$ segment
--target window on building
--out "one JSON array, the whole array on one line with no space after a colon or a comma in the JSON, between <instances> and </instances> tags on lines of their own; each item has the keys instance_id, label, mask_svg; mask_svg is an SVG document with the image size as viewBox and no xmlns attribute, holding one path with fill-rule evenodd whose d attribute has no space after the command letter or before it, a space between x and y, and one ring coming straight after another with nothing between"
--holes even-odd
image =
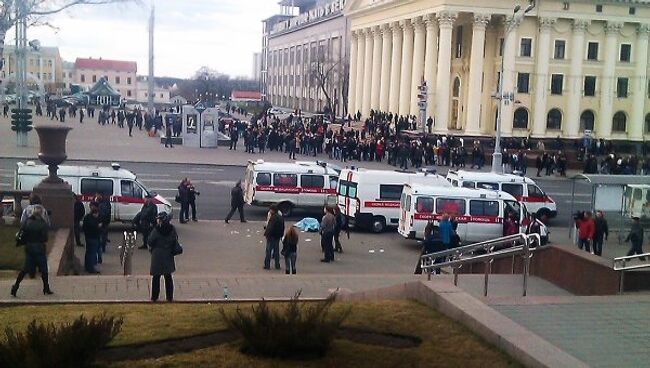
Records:
<instances>
[{"instance_id":1,"label":"window on building","mask_svg":"<svg viewBox=\"0 0 650 368\"><path fill-rule=\"evenodd\" d=\"M625 132L626 130L626 122L627 118L626 114L622 111L619 111L614 114L612 122L612 131L615 132Z\"/></svg>"},{"instance_id":2,"label":"window on building","mask_svg":"<svg viewBox=\"0 0 650 368\"><path fill-rule=\"evenodd\" d=\"M554 59L565 59L565 53L566 41L564 40L555 40L554 45Z\"/></svg>"},{"instance_id":3,"label":"window on building","mask_svg":"<svg viewBox=\"0 0 650 368\"><path fill-rule=\"evenodd\" d=\"M116 84L120 84L121 80L120 82L120 77L118 76L115 77L115 82Z\"/></svg>"},{"instance_id":4,"label":"window on building","mask_svg":"<svg viewBox=\"0 0 650 368\"><path fill-rule=\"evenodd\" d=\"M458 26L456 29L456 33L455 52L455 57L457 58L461 58L462 56L463 42L463 26Z\"/></svg>"},{"instance_id":5,"label":"window on building","mask_svg":"<svg viewBox=\"0 0 650 368\"><path fill-rule=\"evenodd\" d=\"M531 57L532 55L532 39L530 38L521 38L520 45L520 56L523 57Z\"/></svg>"},{"instance_id":6,"label":"window on building","mask_svg":"<svg viewBox=\"0 0 650 368\"><path fill-rule=\"evenodd\" d=\"M132 95L132 94L131 90L127 90L127 97L131 97Z\"/></svg>"},{"instance_id":7,"label":"window on building","mask_svg":"<svg viewBox=\"0 0 650 368\"><path fill-rule=\"evenodd\" d=\"M504 38L500 38L499 41L498 57L499 56L503 56L504 46Z\"/></svg>"},{"instance_id":8,"label":"window on building","mask_svg":"<svg viewBox=\"0 0 650 368\"><path fill-rule=\"evenodd\" d=\"M528 124L529 114L527 109L523 107L520 107L515 110L514 114L513 123L513 128L520 129L526 129L528 128Z\"/></svg>"},{"instance_id":9,"label":"window on building","mask_svg":"<svg viewBox=\"0 0 650 368\"><path fill-rule=\"evenodd\" d=\"M556 95L562 95L563 89L563 77L565 77L561 74L552 74L551 79L551 94Z\"/></svg>"},{"instance_id":10,"label":"window on building","mask_svg":"<svg viewBox=\"0 0 650 368\"><path fill-rule=\"evenodd\" d=\"M164 94L162 92L160 95L160 98L164 98Z\"/></svg>"},{"instance_id":11,"label":"window on building","mask_svg":"<svg viewBox=\"0 0 650 368\"><path fill-rule=\"evenodd\" d=\"M603 5L599 4L597 4L596 7L596 12L598 13L602 13L603 9Z\"/></svg>"},{"instance_id":12,"label":"window on building","mask_svg":"<svg viewBox=\"0 0 650 368\"><path fill-rule=\"evenodd\" d=\"M584 96L595 96L596 84L596 76L585 76L584 81Z\"/></svg>"},{"instance_id":13,"label":"window on building","mask_svg":"<svg viewBox=\"0 0 650 368\"><path fill-rule=\"evenodd\" d=\"M589 130L593 131L594 128L595 118L594 112L590 110L586 110L581 114L580 119L580 131L582 132L585 130Z\"/></svg>"},{"instance_id":14,"label":"window on building","mask_svg":"<svg viewBox=\"0 0 650 368\"><path fill-rule=\"evenodd\" d=\"M94 84L97 80L97 79L96 75L93 75L92 77L92 81Z\"/></svg>"},{"instance_id":15,"label":"window on building","mask_svg":"<svg viewBox=\"0 0 650 368\"><path fill-rule=\"evenodd\" d=\"M48 60L47 65L48 63L48 67L52 67L52 60Z\"/></svg>"},{"instance_id":16,"label":"window on building","mask_svg":"<svg viewBox=\"0 0 650 368\"><path fill-rule=\"evenodd\" d=\"M622 62L630 62L631 60L631 44L621 44L619 61Z\"/></svg>"},{"instance_id":17,"label":"window on building","mask_svg":"<svg viewBox=\"0 0 650 368\"><path fill-rule=\"evenodd\" d=\"M132 84L132 80L131 77L127 77L127 85L131 85Z\"/></svg>"},{"instance_id":18,"label":"window on building","mask_svg":"<svg viewBox=\"0 0 650 368\"><path fill-rule=\"evenodd\" d=\"M83 74L81 74L80 79L81 83L85 83L85 75Z\"/></svg>"},{"instance_id":19,"label":"window on building","mask_svg":"<svg viewBox=\"0 0 650 368\"><path fill-rule=\"evenodd\" d=\"M517 84L517 92L520 93L529 93L529 82L530 74L528 73L518 73Z\"/></svg>"},{"instance_id":20,"label":"window on building","mask_svg":"<svg viewBox=\"0 0 650 368\"><path fill-rule=\"evenodd\" d=\"M555 108L553 108L548 112L547 117L547 129L550 130L560 130L561 128L562 119L562 115L559 109Z\"/></svg>"},{"instance_id":21,"label":"window on building","mask_svg":"<svg viewBox=\"0 0 650 368\"><path fill-rule=\"evenodd\" d=\"M636 13L636 8L634 7L629 7L629 15L635 15Z\"/></svg>"},{"instance_id":22,"label":"window on building","mask_svg":"<svg viewBox=\"0 0 650 368\"><path fill-rule=\"evenodd\" d=\"M598 56L599 44L598 42L588 42L587 51L587 60L596 61L598 60Z\"/></svg>"},{"instance_id":23,"label":"window on building","mask_svg":"<svg viewBox=\"0 0 650 368\"><path fill-rule=\"evenodd\" d=\"M620 98L627 98L628 96L628 89L629 79L625 77L620 77L618 78L617 79L617 97Z\"/></svg>"}]
</instances>

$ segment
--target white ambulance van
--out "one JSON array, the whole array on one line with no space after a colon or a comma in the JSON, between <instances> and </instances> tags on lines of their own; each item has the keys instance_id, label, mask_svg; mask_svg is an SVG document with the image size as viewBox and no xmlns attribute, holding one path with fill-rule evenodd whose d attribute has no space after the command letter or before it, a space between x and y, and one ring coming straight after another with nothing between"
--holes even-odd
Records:
<instances>
[{"instance_id":1,"label":"white ambulance van","mask_svg":"<svg viewBox=\"0 0 650 368\"><path fill-rule=\"evenodd\" d=\"M509 174L498 174L487 172L473 172L461 170L456 171L450 170L447 175L447 179L453 186L457 187L500 190L509 193L517 200L525 204L529 212L537 214L540 219L542 215L551 218L557 216L557 207L555 201L549 196L530 178Z\"/></svg>"},{"instance_id":2,"label":"white ambulance van","mask_svg":"<svg viewBox=\"0 0 650 368\"><path fill-rule=\"evenodd\" d=\"M504 220L511 212L520 225L520 232L526 232L526 209L512 196L506 192L493 190L423 186L417 185L405 185L401 196L398 232L406 238L415 239L423 239L425 227L429 221L433 221L435 226L445 213L454 218L458 223L457 233L463 243L473 243L503 237Z\"/></svg>"},{"instance_id":3,"label":"white ambulance van","mask_svg":"<svg viewBox=\"0 0 650 368\"><path fill-rule=\"evenodd\" d=\"M245 202L255 206L268 206L275 203L284 216L290 216L294 208L313 208L322 207L329 204L328 197L335 195L337 186L340 169L333 165L318 161L314 162L300 161L292 163L265 162L263 160L249 161L244 177L243 185Z\"/></svg>"},{"instance_id":4,"label":"white ambulance van","mask_svg":"<svg viewBox=\"0 0 650 368\"><path fill-rule=\"evenodd\" d=\"M171 203L161 196L146 189L146 187L137 180L136 175L129 171L121 168L119 164L114 163L109 167L87 166L59 166L58 176L72 186L72 191L79 196L86 206L88 212L88 203L92 201L98 192L108 195L111 205L112 221L121 222L130 222L140 210L144 202L145 195L150 194L153 202L158 208L158 212L164 211L171 215L172 211ZM50 174L46 165L38 165L31 161L24 163L17 163L14 186L18 190L31 190Z\"/></svg>"},{"instance_id":5,"label":"white ambulance van","mask_svg":"<svg viewBox=\"0 0 650 368\"><path fill-rule=\"evenodd\" d=\"M434 173L381 170L369 170L361 168L342 170L339 179L339 184L337 194L337 202L340 210L347 218L350 224L358 228L370 230L378 233L383 231L388 227L398 227L400 199L404 185L409 184L420 184L432 186L451 187L450 183L441 176Z\"/></svg>"}]
</instances>

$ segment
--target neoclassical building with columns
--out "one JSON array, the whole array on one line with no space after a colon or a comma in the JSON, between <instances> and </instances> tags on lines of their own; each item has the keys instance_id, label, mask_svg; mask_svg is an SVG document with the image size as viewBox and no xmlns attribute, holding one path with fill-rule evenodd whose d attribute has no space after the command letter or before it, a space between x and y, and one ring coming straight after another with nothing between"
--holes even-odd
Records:
<instances>
[{"instance_id":1,"label":"neoclassical building with columns","mask_svg":"<svg viewBox=\"0 0 650 368\"><path fill-rule=\"evenodd\" d=\"M462 0L349 0L344 11L351 28L349 110L367 116L371 109L407 115L419 115L417 86L425 81L428 87L427 116L434 117L434 132L482 136L494 135L498 104L502 103L502 132L504 136L562 137L569 138L581 137L587 128L598 138L638 141L650 139L650 99L648 42L650 31L650 2L637 0L579 1L544 0L524 16L513 17L513 10L519 3L524 9L529 3L525 0L484 0L473 2ZM500 74L503 66L503 92L513 92L513 99L497 100Z\"/></svg>"}]
</instances>

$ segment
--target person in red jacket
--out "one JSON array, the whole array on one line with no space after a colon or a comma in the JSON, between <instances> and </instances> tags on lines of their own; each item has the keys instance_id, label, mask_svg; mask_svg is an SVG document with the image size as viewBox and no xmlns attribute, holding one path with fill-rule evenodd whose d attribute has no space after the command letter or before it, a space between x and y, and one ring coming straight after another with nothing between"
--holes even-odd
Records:
<instances>
[{"instance_id":1,"label":"person in red jacket","mask_svg":"<svg viewBox=\"0 0 650 368\"><path fill-rule=\"evenodd\" d=\"M591 252L590 245L595 233L595 224L591 212L585 210L583 217L576 219L576 226L578 230L578 246L581 251L584 247L587 252Z\"/></svg>"}]
</instances>

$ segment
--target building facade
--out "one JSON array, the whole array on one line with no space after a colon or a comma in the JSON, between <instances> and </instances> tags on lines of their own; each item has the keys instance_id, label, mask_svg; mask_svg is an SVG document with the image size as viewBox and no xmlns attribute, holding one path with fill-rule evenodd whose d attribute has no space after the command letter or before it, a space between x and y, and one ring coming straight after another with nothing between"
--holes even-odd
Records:
<instances>
[{"instance_id":1,"label":"building facade","mask_svg":"<svg viewBox=\"0 0 650 368\"><path fill-rule=\"evenodd\" d=\"M367 116L371 109L418 116L418 87L424 80L428 88L426 115L434 118L435 132L474 135L493 135L496 125L498 104L502 103L501 130L504 136L518 136L578 138L590 129L598 138L640 141L650 138L650 86L648 82L648 42L650 30L650 4L642 1L576 1L545 0L524 16L513 17L513 10L519 2L508 0L486 0L469 4L461 0L349 0L345 10L351 26L349 109ZM497 100L500 77L504 93L512 92L512 99Z\"/></svg>"},{"instance_id":2,"label":"building facade","mask_svg":"<svg viewBox=\"0 0 650 368\"><path fill-rule=\"evenodd\" d=\"M329 101L330 109L338 115L344 114L347 100L349 33L348 23L342 12L346 0L319 1L311 0L292 0L287 2L299 8L299 14L290 18L276 23L268 29L265 62L266 68L264 98L274 106L311 112L325 111Z\"/></svg>"},{"instance_id":3,"label":"building facade","mask_svg":"<svg viewBox=\"0 0 650 368\"><path fill-rule=\"evenodd\" d=\"M27 62L28 83L42 83L44 90L52 93L63 86L62 73L62 61L58 47L41 47L38 51L28 47ZM16 61L15 46L11 45L4 45L2 60L4 66L1 73L2 79L11 82L16 70Z\"/></svg>"},{"instance_id":4,"label":"building facade","mask_svg":"<svg viewBox=\"0 0 650 368\"><path fill-rule=\"evenodd\" d=\"M135 98L127 99L142 104L147 104L149 95L148 88L148 76L136 76L136 93ZM154 84L154 97L153 101L155 105L167 105L171 103L171 93L169 89L161 87L157 84Z\"/></svg>"},{"instance_id":5,"label":"building facade","mask_svg":"<svg viewBox=\"0 0 650 368\"><path fill-rule=\"evenodd\" d=\"M137 82L136 76L137 70L137 63L132 61L123 61L103 59L83 58L77 58L75 62L74 75L74 80L75 84L79 84L82 88L87 89L93 86L101 77L106 77L106 79L122 97L128 100L133 100L136 98Z\"/></svg>"},{"instance_id":6,"label":"building facade","mask_svg":"<svg viewBox=\"0 0 650 368\"><path fill-rule=\"evenodd\" d=\"M261 72L261 57L262 59L261 53L257 52L253 53L253 63L251 76L253 80L258 81L260 80Z\"/></svg>"}]
</instances>

